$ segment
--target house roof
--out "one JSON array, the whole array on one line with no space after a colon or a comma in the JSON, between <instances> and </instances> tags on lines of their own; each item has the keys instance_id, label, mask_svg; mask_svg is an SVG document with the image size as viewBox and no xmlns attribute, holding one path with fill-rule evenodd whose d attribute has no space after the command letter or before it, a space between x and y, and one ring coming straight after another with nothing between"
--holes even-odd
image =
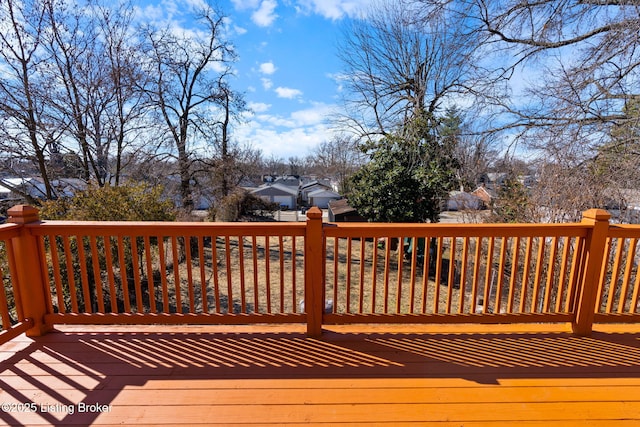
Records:
<instances>
[{"instance_id":1,"label":"house roof","mask_svg":"<svg viewBox=\"0 0 640 427\"><path fill-rule=\"evenodd\" d=\"M22 190L29 192L32 196L37 197L42 197L46 196L44 184L41 178L30 177L32 178L5 178L0 180L0 184L6 183L7 186L18 188L22 187ZM5 185L1 186L8 189Z\"/></svg>"},{"instance_id":2,"label":"house roof","mask_svg":"<svg viewBox=\"0 0 640 427\"><path fill-rule=\"evenodd\" d=\"M472 193L466 193L468 192L454 190L449 192L449 196L451 199L470 200L474 200L478 199L478 196Z\"/></svg>"},{"instance_id":3,"label":"house roof","mask_svg":"<svg viewBox=\"0 0 640 427\"><path fill-rule=\"evenodd\" d=\"M471 194L477 197L486 203L490 203L492 199L496 197L496 194L491 190L490 190L483 186L481 186L474 190Z\"/></svg>"},{"instance_id":4,"label":"house roof","mask_svg":"<svg viewBox=\"0 0 640 427\"><path fill-rule=\"evenodd\" d=\"M447 203L448 209L455 210L475 209L479 209L482 205L484 201L479 197L475 194L469 193L462 191L451 191L449 194L449 199Z\"/></svg>"},{"instance_id":5,"label":"house roof","mask_svg":"<svg viewBox=\"0 0 640 427\"><path fill-rule=\"evenodd\" d=\"M315 186L319 186L327 188L331 188L332 187L328 184L327 183L316 180L313 180L301 186L301 189L307 189Z\"/></svg>"},{"instance_id":6,"label":"house roof","mask_svg":"<svg viewBox=\"0 0 640 427\"><path fill-rule=\"evenodd\" d=\"M290 187L295 187L296 189L300 186L300 181L298 177L289 175L291 176L285 176L276 178L274 182L274 184L278 184Z\"/></svg>"},{"instance_id":7,"label":"house roof","mask_svg":"<svg viewBox=\"0 0 640 427\"><path fill-rule=\"evenodd\" d=\"M272 184L265 184L255 189L251 190L252 193L276 193L280 192L281 193L285 193L292 196L297 196L297 189L278 183Z\"/></svg>"},{"instance_id":8,"label":"house roof","mask_svg":"<svg viewBox=\"0 0 640 427\"><path fill-rule=\"evenodd\" d=\"M356 209L349 205L347 199L336 200L330 201L328 207L332 211L334 215L348 213L352 212L356 212Z\"/></svg>"},{"instance_id":9,"label":"house roof","mask_svg":"<svg viewBox=\"0 0 640 427\"><path fill-rule=\"evenodd\" d=\"M309 197L324 197L341 198L340 194L331 190L323 188L313 191L308 194Z\"/></svg>"}]
</instances>

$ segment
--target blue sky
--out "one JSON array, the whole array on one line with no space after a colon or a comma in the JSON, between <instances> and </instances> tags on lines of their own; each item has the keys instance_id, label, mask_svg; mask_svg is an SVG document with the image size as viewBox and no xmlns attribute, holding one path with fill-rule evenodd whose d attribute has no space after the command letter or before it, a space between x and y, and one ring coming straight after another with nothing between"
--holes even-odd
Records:
<instances>
[{"instance_id":1,"label":"blue sky","mask_svg":"<svg viewBox=\"0 0 640 427\"><path fill-rule=\"evenodd\" d=\"M344 20L354 16L371 1L365 0L227 0L219 3L230 16L236 33L233 37L240 59L236 66L237 70L236 90L244 91L249 106L255 113L248 118L249 122L236 130L237 141L250 144L262 150L265 157L275 156L286 159L291 156L305 156L319 143L331 138L332 132L325 119L339 106L340 75L341 65L336 54L336 47Z\"/></svg>"},{"instance_id":2,"label":"blue sky","mask_svg":"<svg viewBox=\"0 0 640 427\"><path fill-rule=\"evenodd\" d=\"M339 106L340 76L341 65L336 53L336 46L345 20L354 17L371 4L371 0L219 0L214 2L229 18L230 38L239 56L239 61L235 64L236 78L230 81L232 88L243 93L253 113L247 115L247 122L236 128L232 137L241 144L248 144L261 150L265 158L276 157L286 160L292 156L306 156L320 143L331 138L333 133L326 120ZM180 10L203 0L163 0L144 7L142 15L165 14L167 10L174 11L171 15L180 15Z\"/></svg>"}]
</instances>

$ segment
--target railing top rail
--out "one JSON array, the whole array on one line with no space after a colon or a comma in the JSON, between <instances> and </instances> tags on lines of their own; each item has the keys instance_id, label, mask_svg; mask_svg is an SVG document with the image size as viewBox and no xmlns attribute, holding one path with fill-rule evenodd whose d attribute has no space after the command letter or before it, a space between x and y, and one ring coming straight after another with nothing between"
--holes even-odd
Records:
<instances>
[{"instance_id":1,"label":"railing top rail","mask_svg":"<svg viewBox=\"0 0 640 427\"><path fill-rule=\"evenodd\" d=\"M326 237L456 237L536 237L540 236L551 237L569 236L574 237L585 237L590 226L578 223L562 224L444 224L440 223L434 224L413 224L367 223L331 223L324 226Z\"/></svg>"},{"instance_id":2,"label":"railing top rail","mask_svg":"<svg viewBox=\"0 0 640 427\"><path fill-rule=\"evenodd\" d=\"M1 224L0 227L0 240L10 239L11 238L16 237L19 235L19 231L22 226L18 224L15 224L10 223L6 224Z\"/></svg>"},{"instance_id":3,"label":"railing top rail","mask_svg":"<svg viewBox=\"0 0 640 427\"><path fill-rule=\"evenodd\" d=\"M636 225L622 224L619 225L611 225L609 229L608 236L612 238L640 238L640 225Z\"/></svg>"},{"instance_id":4,"label":"railing top rail","mask_svg":"<svg viewBox=\"0 0 640 427\"><path fill-rule=\"evenodd\" d=\"M233 223L209 222L205 223L181 222L95 221L43 221L43 222L26 225L33 235L46 235L59 234L63 235L112 236L247 236L305 236L306 223L301 222L259 222Z\"/></svg>"}]
</instances>

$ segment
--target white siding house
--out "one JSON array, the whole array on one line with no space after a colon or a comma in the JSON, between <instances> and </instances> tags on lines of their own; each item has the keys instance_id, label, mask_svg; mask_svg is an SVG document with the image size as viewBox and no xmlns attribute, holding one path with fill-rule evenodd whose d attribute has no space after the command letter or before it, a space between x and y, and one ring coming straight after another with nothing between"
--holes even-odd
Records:
<instances>
[{"instance_id":1,"label":"white siding house","mask_svg":"<svg viewBox=\"0 0 640 427\"><path fill-rule=\"evenodd\" d=\"M316 206L322 209L328 208L329 202L333 200L337 200L341 198L340 194L328 189L318 189L318 190L308 193L309 203L312 206Z\"/></svg>"},{"instance_id":2,"label":"white siding house","mask_svg":"<svg viewBox=\"0 0 640 427\"><path fill-rule=\"evenodd\" d=\"M298 193L297 189L281 184L265 184L251 191L255 195L262 198L264 200L269 202L276 203L283 208L290 209L297 209L297 199Z\"/></svg>"}]
</instances>

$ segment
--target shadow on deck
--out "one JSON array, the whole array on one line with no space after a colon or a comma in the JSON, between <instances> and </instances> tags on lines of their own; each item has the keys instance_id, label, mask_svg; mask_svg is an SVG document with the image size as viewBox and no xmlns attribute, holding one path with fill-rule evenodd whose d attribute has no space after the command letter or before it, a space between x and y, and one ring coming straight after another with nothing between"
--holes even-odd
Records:
<instances>
[{"instance_id":1,"label":"shadow on deck","mask_svg":"<svg viewBox=\"0 0 640 427\"><path fill-rule=\"evenodd\" d=\"M553 332L536 331L533 325L519 330L512 325L512 333L501 327L487 327L471 333L452 327L413 332L381 333L373 327L357 332L357 326L330 328L321 339L308 338L300 327L288 326L283 329L252 327L85 327L67 328L32 340L23 336L0 347L0 421L9 425L130 424L223 424L335 422L372 423L422 423L430 421L472 422L528 420L603 420L640 420L640 333L630 327L610 326L594 331L592 337L576 337L562 327L544 326Z\"/></svg>"}]
</instances>

